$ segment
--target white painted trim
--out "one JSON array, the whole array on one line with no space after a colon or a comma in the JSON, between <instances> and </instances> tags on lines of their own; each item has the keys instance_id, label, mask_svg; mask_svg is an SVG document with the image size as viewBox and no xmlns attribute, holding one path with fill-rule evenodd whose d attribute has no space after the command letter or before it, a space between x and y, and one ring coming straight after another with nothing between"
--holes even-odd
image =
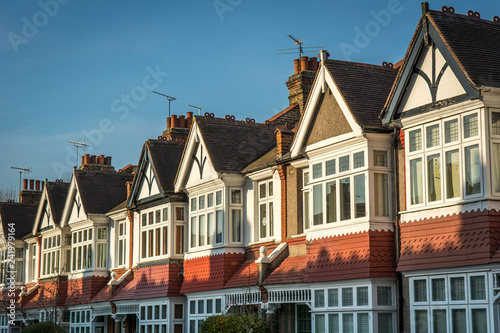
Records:
<instances>
[{"instance_id":1,"label":"white painted trim","mask_svg":"<svg viewBox=\"0 0 500 333\"><path fill-rule=\"evenodd\" d=\"M184 254L184 260L189 260L199 258L219 255L226 254L245 254L245 250L243 246L238 247L234 246L229 246L225 245L227 246L221 246L221 247L204 250L198 251L192 251Z\"/></svg>"}]
</instances>

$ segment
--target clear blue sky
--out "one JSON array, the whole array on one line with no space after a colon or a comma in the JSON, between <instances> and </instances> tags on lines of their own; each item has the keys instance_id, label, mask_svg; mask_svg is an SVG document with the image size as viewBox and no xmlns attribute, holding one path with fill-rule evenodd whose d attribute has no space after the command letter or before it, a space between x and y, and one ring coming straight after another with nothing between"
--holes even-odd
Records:
<instances>
[{"instance_id":1,"label":"clear blue sky","mask_svg":"<svg viewBox=\"0 0 500 333\"><path fill-rule=\"evenodd\" d=\"M43 179L69 178L76 152L66 140L88 140L91 146L86 153L110 155L114 166L118 169L130 163L137 164L141 148L145 140L158 137L165 128L168 106L166 99L150 92L156 90L178 98L172 104L172 114L185 114L189 109L186 104L201 106L203 112L213 112L216 116L235 115L237 119L254 118L260 123L288 106L286 80L293 72L293 55L277 55L277 49L294 47L287 35L292 34L304 41L304 46L325 46L332 58L379 64L384 61L396 62L403 57L421 14L420 1L410 0L372 1L273 1L239 0L143 1L52 0L30 1L3 0L0 5L0 188L17 187L20 175L9 166L32 167L34 171L26 178ZM430 8L438 10L444 5L453 5L457 13L465 13L470 9L480 12L482 17L490 20L500 13L498 1L472 2L460 1L447 2L430 1ZM356 40L357 30L373 29L367 40ZM389 6L392 11L389 16L381 15ZM356 52L346 53L349 45L356 48ZM378 24L373 13L380 13Z\"/></svg>"}]
</instances>

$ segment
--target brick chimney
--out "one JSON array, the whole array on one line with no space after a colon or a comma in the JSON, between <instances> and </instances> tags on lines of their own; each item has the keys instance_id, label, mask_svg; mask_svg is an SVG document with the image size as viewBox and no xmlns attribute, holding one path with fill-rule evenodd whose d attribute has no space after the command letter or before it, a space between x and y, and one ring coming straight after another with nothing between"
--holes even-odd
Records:
<instances>
[{"instance_id":1,"label":"brick chimney","mask_svg":"<svg viewBox=\"0 0 500 333\"><path fill-rule=\"evenodd\" d=\"M36 203L40 202L41 195L44 182L39 181L41 180L27 179L23 179L23 188L19 194L19 202L24 203Z\"/></svg>"},{"instance_id":2,"label":"brick chimney","mask_svg":"<svg viewBox=\"0 0 500 333\"><path fill-rule=\"evenodd\" d=\"M279 159L290 150L293 140L294 135L295 133L287 128L283 126L277 126L277 128L275 131L277 147L277 154Z\"/></svg>"},{"instance_id":3,"label":"brick chimney","mask_svg":"<svg viewBox=\"0 0 500 333\"><path fill-rule=\"evenodd\" d=\"M167 128L159 138L163 140L179 142L186 142L188 134L193 121L193 112L187 112L187 116L181 115L178 117L175 115L171 115L167 120Z\"/></svg>"},{"instance_id":4,"label":"brick chimney","mask_svg":"<svg viewBox=\"0 0 500 333\"><path fill-rule=\"evenodd\" d=\"M78 170L95 171L115 171L114 167L111 164L111 156L97 155L92 155L86 154L82 156L82 163Z\"/></svg>"},{"instance_id":5,"label":"brick chimney","mask_svg":"<svg viewBox=\"0 0 500 333\"><path fill-rule=\"evenodd\" d=\"M311 57L303 56L299 59L294 59L294 73L286 83L289 90L289 104L292 105L298 102L301 116L303 114L306 102L310 91L312 87L315 76L318 69L318 62L316 57Z\"/></svg>"}]
</instances>

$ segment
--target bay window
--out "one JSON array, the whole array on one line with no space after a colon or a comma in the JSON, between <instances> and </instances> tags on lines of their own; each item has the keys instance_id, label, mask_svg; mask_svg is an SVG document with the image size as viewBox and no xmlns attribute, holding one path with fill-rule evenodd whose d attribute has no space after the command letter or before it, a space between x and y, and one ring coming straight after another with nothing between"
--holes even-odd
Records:
<instances>
[{"instance_id":1,"label":"bay window","mask_svg":"<svg viewBox=\"0 0 500 333\"><path fill-rule=\"evenodd\" d=\"M148 259L162 257L168 255L168 241L169 211L168 207L156 207L145 212L141 212L141 242L141 259ZM122 262L121 265L125 265L127 241L126 232L126 221L119 224L119 236L118 238L120 250L123 243L123 253L121 260L119 256L119 263ZM123 223L123 230L122 232L121 225Z\"/></svg>"},{"instance_id":2,"label":"bay window","mask_svg":"<svg viewBox=\"0 0 500 333\"><path fill-rule=\"evenodd\" d=\"M60 262L61 240L61 234L57 235L47 236L43 237L42 254L42 276L54 275L59 273L60 267Z\"/></svg>"},{"instance_id":3,"label":"bay window","mask_svg":"<svg viewBox=\"0 0 500 333\"><path fill-rule=\"evenodd\" d=\"M231 242L236 243L242 243L242 229L243 225L242 216L242 199L243 201L242 194L242 189L230 189L230 216L231 238Z\"/></svg>"},{"instance_id":4,"label":"bay window","mask_svg":"<svg viewBox=\"0 0 500 333\"><path fill-rule=\"evenodd\" d=\"M223 224L223 211L222 190L193 197L190 200L190 249L213 246L223 242L222 232Z\"/></svg>"},{"instance_id":5,"label":"bay window","mask_svg":"<svg viewBox=\"0 0 500 333\"><path fill-rule=\"evenodd\" d=\"M107 259L108 239L108 234L107 230L109 230L105 227L98 227L97 230L97 263L96 268L107 268Z\"/></svg>"},{"instance_id":6,"label":"bay window","mask_svg":"<svg viewBox=\"0 0 500 333\"><path fill-rule=\"evenodd\" d=\"M258 205L259 234L259 239L265 239L274 236L274 215L273 192L273 181L271 180L259 182L257 187Z\"/></svg>"},{"instance_id":7,"label":"bay window","mask_svg":"<svg viewBox=\"0 0 500 333\"><path fill-rule=\"evenodd\" d=\"M92 257L93 231L92 233L93 228L87 228L82 230L74 231L72 234L73 241L72 244L73 261L72 262L72 271L77 271L84 270L92 268Z\"/></svg>"},{"instance_id":8,"label":"bay window","mask_svg":"<svg viewBox=\"0 0 500 333\"><path fill-rule=\"evenodd\" d=\"M309 184L309 171L305 170L303 170L302 187L302 192L303 214L303 226L304 230L305 230L309 229L311 225L310 212L310 191L308 186Z\"/></svg>"},{"instance_id":9,"label":"bay window","mask_svg":"<svg viewBox=\"0 0 500 333\"><path fill-rule=\"evenodd\" d=\"M408 204L412 206L428 203L441 203L465 198L482 194L482 163L480 146L479 117L478 113L470 113L462 116L455 116L414 129L408 130L407 159L408 173ZM421 134L424 130L425 138L423 143ZM443 132L443 139L440 138Z\"/></svg>"}]
</instances>

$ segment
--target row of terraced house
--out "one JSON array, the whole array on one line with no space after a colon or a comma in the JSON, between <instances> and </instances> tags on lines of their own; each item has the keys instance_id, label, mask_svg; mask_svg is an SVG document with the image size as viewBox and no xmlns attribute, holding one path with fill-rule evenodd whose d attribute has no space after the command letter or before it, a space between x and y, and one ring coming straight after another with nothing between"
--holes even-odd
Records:
<instances>
[{"instance_id":1,"label":"row of terraced house","mask_svg":"<svg viewBox=\"0 0 500 333\"><path fill-rule=\"evenodd\" d=\"M110 157L85 155L69 181L25 182L18 203L0 203L0 218L2 223L1 280L3 287L0 332L15 332L37 321L55 320L70 332L199 333L202 321L215 314L237 312L242 309L264 312L273 332L391 333L396 332L500 332L500 19L486 20L473 11L461 16L448 6L436 12L423 3L423 13L404 59L396 64L373 65L328 59L327 51L321 51L319 59L303 57L295 61L295 73L288 78L289 106L264 123L206 114L202 116L170 116L165 132L145 142L137 164L115 171ZM15 274L9 271L14 259Z\"/></svg>"}]
</instances>

